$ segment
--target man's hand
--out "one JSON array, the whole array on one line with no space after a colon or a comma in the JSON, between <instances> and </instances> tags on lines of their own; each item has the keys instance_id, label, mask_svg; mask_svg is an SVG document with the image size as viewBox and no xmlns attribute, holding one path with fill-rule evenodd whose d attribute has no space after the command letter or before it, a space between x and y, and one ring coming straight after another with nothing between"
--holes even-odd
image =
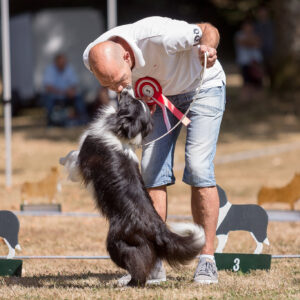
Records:
<instances>
[{"instance_id":1,"label":"man's hand","mask_svg":"<svg viewBox=\"0 0 300 300\"><path fill-rule=\"evenodd\" d=\"M156 110L157 104L148 105L147 102L151 100L151 97L145 96L140 99L145 102L147 104L151 114L152 116Z\"/></svg>"},{"instance_id":2,"label":"man's hand","mask_svg":"<svg viewBox=\"0 0 300 300\"><path fill-rule=\"evenodd\" d=\"M207 68L209 68L213 66L217 58L217 51L215 48L204 45L199 45L198 47L199 51L198 53L200 61L202 66L204 66L204 53L207 52Z\"/></svg>"},{"instance_id":3,"label":"man's hand","mask_svg":"<svg viewBox=\"0 0 300 300\"><path fill-rule=\"evenodd\" d=\"M200 40L199 51L199 58L201 62L202 66L203 65L204 57L204 53L208 51L207 64L207 68L212 67L214 64L217 58L217 53L216 49L218 46L220 38L217 28L212 25L208 23L201 23L197 24L200 28L202 32L202 36Z\"/></svg>"}]
</instances>

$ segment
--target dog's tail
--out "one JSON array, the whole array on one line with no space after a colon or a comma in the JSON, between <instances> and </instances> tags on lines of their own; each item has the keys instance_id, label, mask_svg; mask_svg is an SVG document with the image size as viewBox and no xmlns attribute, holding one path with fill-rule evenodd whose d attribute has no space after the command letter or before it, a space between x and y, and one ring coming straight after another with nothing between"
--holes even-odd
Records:
<instances>
[{"instance_id":1,"label":"dog's tail","mask_svg":"<svg viewBox=\"0 0 300 300\"><path fill-rule=\"evenodd\" d=\"M186 264L197 256L203 247L205 243L205 235L204 231L202 227L198 225L190 223L170 223L169 227L162 228L161 235L157 237L157 252L159 257L166 260L172 267L178 267L179 264Z\"/></svg>"}]
</instances>

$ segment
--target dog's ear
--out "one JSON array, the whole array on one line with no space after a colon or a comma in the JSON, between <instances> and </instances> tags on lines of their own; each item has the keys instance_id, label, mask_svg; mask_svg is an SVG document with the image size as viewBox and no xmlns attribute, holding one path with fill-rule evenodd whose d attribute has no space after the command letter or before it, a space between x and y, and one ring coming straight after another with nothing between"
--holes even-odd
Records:
<instances>
[{"instance_id":1,"label":"dog's ear","mask_svg":"<svg viewBox=\"0 0 300 300\"><path fill-rule=\"evenodd\" d=\"M139 133L143 138L149 133L152 128L151 117L149 109L141 101L134 98L132 96L129 92L122 92L119 107L117 114L117 130L116 134L121 137L129 140L135 138Z\"/></svg>"},{"instance_id":2,"label":"dog's ear","mask_svg":"<svg viewBox=\"0 0 300 300\"><path fill-rule=\"evenodd\" d=\"M141 129L137 120L139 119L138 112L137 112L135 103L125 94L121 101L120 100L119 108L117 114L117 135L123 138L130 139L134 138L140 131Z\"/></svg>"}]
</instances>

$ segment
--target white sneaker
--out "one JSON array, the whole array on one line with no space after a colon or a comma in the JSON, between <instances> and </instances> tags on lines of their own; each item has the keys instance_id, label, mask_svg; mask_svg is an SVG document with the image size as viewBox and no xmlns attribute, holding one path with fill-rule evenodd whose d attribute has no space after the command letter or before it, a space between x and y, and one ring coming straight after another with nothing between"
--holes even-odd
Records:
<instances>
[{"instance_id":1,"label":"white sneaker","mask_svg":"<svg viewBox=\"0 0 300 300\"><path fill-rule=\"evenodd\" d=\"M215 261L207 258L200 258L198 265L195 272L194 278L194 282L202 284L214 284L218 283L218 276L217 269Z\"/></svg>"},{"instance_id":2,"label":"white sneaker","mask_svg":"<svg viewBox=\"0 0 300 300\"><path fill-rule=\"evenodd\" d=\"M158 260L151 271L148 278L146 282L146 285L154 285L159 284L166 281L166 273L161 260ZM118 286L125 286L129 283L131 279L131 275L129 274L127 274L118 279Z\"/></svg>"},{"instance_id":3,"label":"white sneaker","mask_svg":"<svg viewBox=\"0 0 300 300\"><path fill-rule=\"evenodd\" d=\"M125 286L129 283L131 279L131 276L128 272L128 274L126 274L121 277L117 280L118 286L121 286L119 287Z\"/></svg>"}]
</instances>

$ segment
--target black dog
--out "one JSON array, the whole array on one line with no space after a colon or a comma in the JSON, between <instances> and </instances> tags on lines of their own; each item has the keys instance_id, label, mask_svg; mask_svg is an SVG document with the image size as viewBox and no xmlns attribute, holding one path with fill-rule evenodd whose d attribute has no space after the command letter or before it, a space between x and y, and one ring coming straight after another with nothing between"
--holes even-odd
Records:
<instances>
[{"instance_id":1,"label":"black dog","mask_svg":"<svg viewBox=\"0 0 300 300\"><path fill-rule=\"evenodd\" d=\"M144 285L149 274L158 258L164 259L172 266L186 263L195 257L204 245L205 240L203 228L193 224L173 224L171 232L157 213L147 192L140 174L138 160L132 148L136 145L141 144L142 140L152 129L151 116L148 108L142 101L135 99L131 89L126 88L121 92L119 107L116 111L113 107L106 107L100 111L98 117L83 136L79 153L72 152L61 161L75 178L80 174L85 184L92 192L99 208L103 214L109 221L109 230L107 238L107 249L111 258L117 265L130 273L132 278L128 285ZM74 159L77 155L78 172Z\"/></svg>"}]
</instances>

